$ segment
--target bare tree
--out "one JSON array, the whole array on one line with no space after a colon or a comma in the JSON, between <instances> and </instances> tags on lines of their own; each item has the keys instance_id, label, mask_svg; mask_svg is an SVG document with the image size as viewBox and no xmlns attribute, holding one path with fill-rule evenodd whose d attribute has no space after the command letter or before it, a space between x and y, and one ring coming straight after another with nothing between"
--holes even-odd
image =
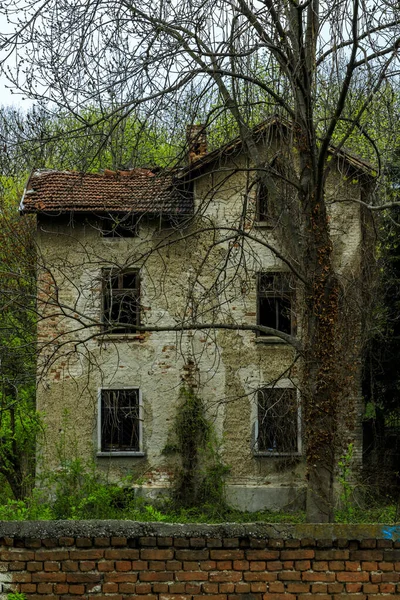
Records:
<instances>
[{"instance_id":1,"label":"bare tree","mask_svg":"<svg viewBox=\"0 0 400 600\"><path fill-rule=\"evenodd\" d=\"M362 137L376 152L376 146L365 128L365 119L377 94L389 78L397 81L400 38L400 11L397 3L389 0L380 6L361 0L322 2L315 0L269 0L251 3L244 0L213 2L134 2L124 1L48 2L5 3L4 11L16 26L15 33L2 36L2 49L10 55L16 53L22 59L16 71L7 71L14 85L39 101L47 100L76 113L83 104L98 101L107 113L122 120L134 110L144 117L156 114L162 118L170 102L190 99L188 114L216 126L227 115L250 159L249 171L273 195L271 180L279 181L291 210L282 210L274 226L280 238L276 246L254 234L254 243L267 244L292 272L305 303L301 329L302 383L308 466L308 520L317 521L332 520L333 484L338 427L348 390L348 368L360 353L361 333L345 341L343 335L343 306L358 302L349 293L352 284L343 280L334 257L327 182L347 142ZM253 126L259 119L277 113L284 124L284 150L278 150L276 159L266 163L258 142L259 130ZM221 231L221 235L245 245L253 236L244 225L247 208L244 201L242 223L237 223L231 231ZM377 209L375 197L353 199L365 208ZM290 335L287 340L297 346L300 342Z\"/></svg>"}]
</instances>

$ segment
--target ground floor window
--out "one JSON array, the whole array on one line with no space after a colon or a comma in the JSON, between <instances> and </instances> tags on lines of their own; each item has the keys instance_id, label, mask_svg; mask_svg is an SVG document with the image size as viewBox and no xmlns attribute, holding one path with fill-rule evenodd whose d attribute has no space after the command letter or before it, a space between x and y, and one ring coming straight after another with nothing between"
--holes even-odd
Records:
<instances>
[{"instance_id":1,"label":"ground floor window","mask_svg":"<svg viewBox=\"0 0 400 600\"><path fill-rule=\"evenodd\" d=\"M301 452L301 430L300 409L298 393L297 389L293 387L262 387L257 392L257 412L256 435L256 452L262 454L271 454L278 455L297 454Z\"/></svg>"},{"instance_id":2,"label":"ground floor window","mask_svg":"<svg viewBox=\"0 0 400 600\"><path fill-rule=\"evenodd\" d=\"M138 388L127 388L123 389L103 389L100 391L99 422L99 452L110 453L141 452L141 427L140 408L141 404L140 391Z\"/></svg>"}]
</instances>

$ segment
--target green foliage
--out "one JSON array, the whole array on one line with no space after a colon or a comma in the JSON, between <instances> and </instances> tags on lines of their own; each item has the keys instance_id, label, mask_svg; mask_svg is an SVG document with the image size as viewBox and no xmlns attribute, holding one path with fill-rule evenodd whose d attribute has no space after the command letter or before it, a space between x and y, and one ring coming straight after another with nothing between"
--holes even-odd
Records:
<instances>
[{"instance_id":1,"label":"green foliage","mask_svg":"<svg viewBox=\"0 0 400 600\"><path fill-rule=\"evenodd\" d=\"M346 519L346 522L352 520L354 512L353 495L353 487L350 481L352 470L351 465L353 457L354 443L349 443L346 453L341 456L338 463L338 482L341 487L340 500L341 509L340 510L341 520Z\"/></svg>"},{"instance_id":2,"label":"green foliage","mask_svg":"<svg viewBox=\"0 0 400 600\"><path fill-rule=\"evenodd\" d=\"M26 600L26 597L24 593L15 592L7 594L7 599L10 600Z\"/></svg>"},{"instance_id":3,"label":"green foliage","mask_svg":"<svg viewBox=\"0 0 400 600\"><path fill-rule=\"evenodd\" d=\"M224 493L224 477L230 471L221 461L218 444L212 427L207 418L203 400L194 391L192 387L182 386L172 434L174 442L166 447L167 454L174 450L179 457L180 464L176 471L173 490L174 503L183 508L189 508L209 503L218 511L225 506Z\"/></svg>"}]
</instances>

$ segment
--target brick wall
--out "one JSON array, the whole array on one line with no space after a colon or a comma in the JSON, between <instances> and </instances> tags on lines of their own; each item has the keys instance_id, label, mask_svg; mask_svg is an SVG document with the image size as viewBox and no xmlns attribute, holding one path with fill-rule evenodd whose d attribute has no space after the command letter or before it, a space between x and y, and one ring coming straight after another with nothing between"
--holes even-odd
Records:
<instances>
[{"instance_id":1,"label":"brick wall","mask_svg":"<svg viewBox=\"0 0 400 600\"><path fill-rule=\"evenodd\" d=\"M214 526L176 525L106 521L102 522L70 522L0 523L0 577L3 599L11 591L23 592L30 600L61 600L92 597L105 600L124 600L136 596L145 600L198 600L204 596L210 600L289 600L315 598L330 600L345 598L352 600L369 600L400 596L400 527L370 525L356 526L334 525L237 525Z\"/></svg>"}]
</instances>

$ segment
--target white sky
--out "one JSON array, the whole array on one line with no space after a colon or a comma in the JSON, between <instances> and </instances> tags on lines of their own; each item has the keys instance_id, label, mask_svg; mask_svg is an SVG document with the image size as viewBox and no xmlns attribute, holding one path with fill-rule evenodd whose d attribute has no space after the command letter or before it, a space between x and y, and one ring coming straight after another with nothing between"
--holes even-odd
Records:
<instances>
[{"instance_id":1,"label":"white sky","mask_svg":"<svg viewBox=\"0 0 400 600\"><path fill-rule=\"evenodd\" d=\"M33 103L29 99L24 99L22 94L18 93L14 93L9 89L11 85L5 76L0 71L0 105L6 106L11 105L27 110ZM5 33L12 32L13 28L8 24L5 15L1 13L1 8L0 11L0 32ZM5 64L11 68L13 67L13 61L11 57ZM4 60L6 54L0 50L0 61Z\"/></svg>"}]
</instances>

